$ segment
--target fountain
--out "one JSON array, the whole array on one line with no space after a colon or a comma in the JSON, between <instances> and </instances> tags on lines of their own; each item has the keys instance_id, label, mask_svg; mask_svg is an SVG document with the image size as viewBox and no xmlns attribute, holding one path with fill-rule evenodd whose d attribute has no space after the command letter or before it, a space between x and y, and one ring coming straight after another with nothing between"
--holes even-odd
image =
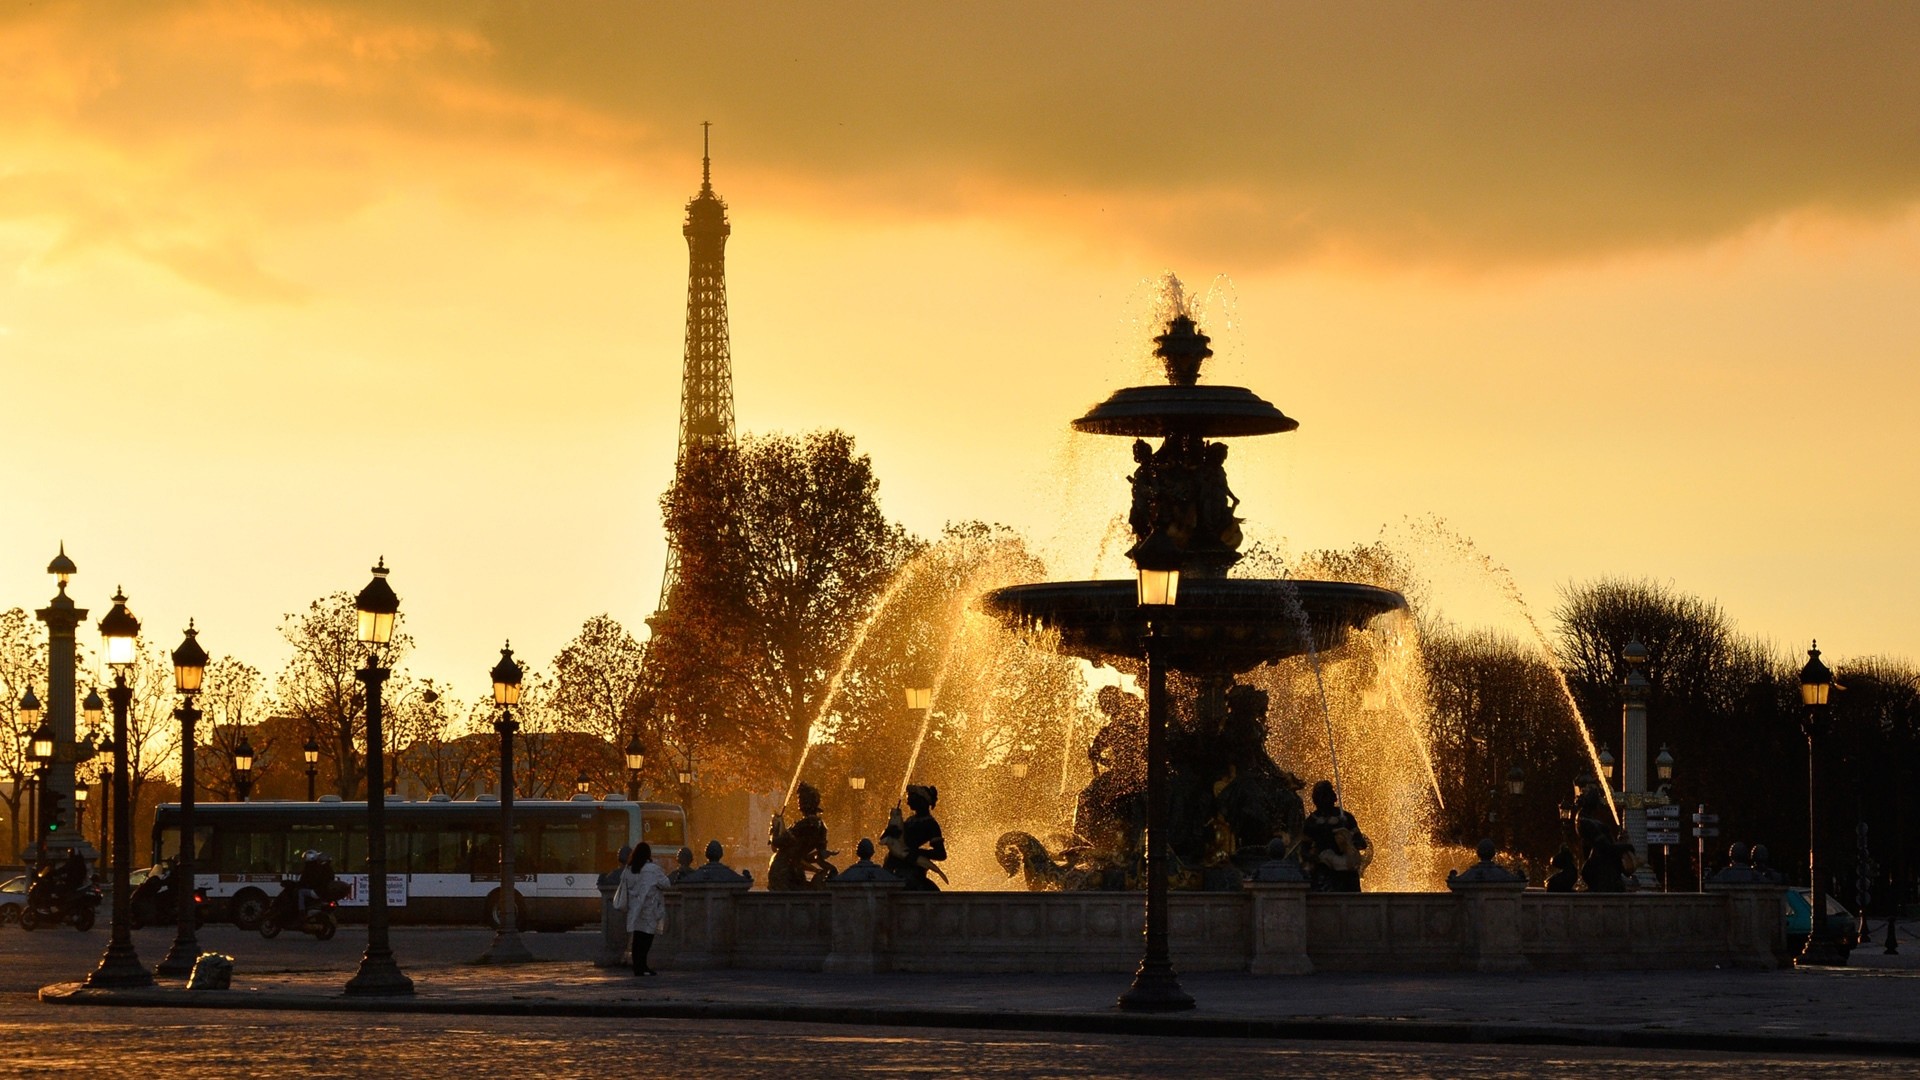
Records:
<instances>
[{"instance_id":1,"label":"fountain","mask_svg":"<svg viewBox=\"0 0 1920 1080\"><path fill-rule=\"evenodd\" d=\"M1167 749L1170 799L1169 840L1181 883L1232 888L1268 858L1268 843L1276 837L1299 837L1302 781L1279 767L1267 753L1267 693L1235 679L1259 667L1306 653L1314 660L1341 647L1351 631L1407 606L1403 595L1386 588L1352 582L1230 577L1242 542L1237 499L1226 480L1227 439L1289 433L1299 424L1245 387L1199 384L1201 365L1212 353L1208 338L1186 313L1175 314L1155 341L1168 383L1120 389L1071 425L1079 432L1134 438L1129 557L1138 565L1180 570L1176 607L1154 627L1162 665L1175 676L1176 700ZM1123 884L1138 856L1144 797L1142 777L1106 761L1096 740L1094 779L1080 794L1073 847L1057 856L1026 832L1007 833L999 843L1002 865L1011 874L1024 867L1029 889L1112 887ZM1017 633L1047 632L1061 652L1132 673L1140 672L1148 617L1131 580L1032 583L998 589L983 596L982 605ZM1111 708L1106 742L1138 743L1118 711Z\"/></svg>"}]
</instances>

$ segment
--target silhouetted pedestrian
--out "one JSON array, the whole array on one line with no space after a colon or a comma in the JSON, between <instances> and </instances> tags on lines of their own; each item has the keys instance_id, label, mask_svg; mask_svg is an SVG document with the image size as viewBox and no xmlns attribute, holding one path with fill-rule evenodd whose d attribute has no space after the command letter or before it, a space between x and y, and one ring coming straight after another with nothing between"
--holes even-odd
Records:
<instances>
[{"instance_id":1,"label":"silhouetted pedestrian","mask_svg":"<svg viewBox=\"0 0 1920 1080\"><path fill-rule=\"evenodd\" d=\"M650 844L643 842L634 847L626 870L622 875L613 903L615 909L625 913L627 929L631 935L631 952L633 971L636 976L658 974L648 965L648 955L654 937L663 927L665 914L664 891L670 884L665 873L653 863Z\"/></svg>"}]
</instances>

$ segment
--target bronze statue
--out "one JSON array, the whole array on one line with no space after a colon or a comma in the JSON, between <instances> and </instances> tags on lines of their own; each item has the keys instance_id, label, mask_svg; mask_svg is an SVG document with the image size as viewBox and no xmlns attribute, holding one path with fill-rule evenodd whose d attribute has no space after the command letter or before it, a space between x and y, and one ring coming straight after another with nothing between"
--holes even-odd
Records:
<instances>
[{"instance_id":1,"label":"bronze statue","mask_svg":"<svg viewBox=\"0 0 1920 1080\"><path fill-rule=\"evenodd\" d=\"M940 891L928 875L936 874L945 882L946 874L933 864L947 858L941 827L930 811L937 802L937 788L931 785L908 785L907 801L912 814L903 820L897 805L891 812L888 825L882 834L881 843L888 851L882 867L904 880L908 891Z\"/></svg>"},{"instance_id":2,"label":"bronze statue","mask_svg":"<svg viewBox=\"0 0 1920 1080\"><path fill-rule=\"evenodd\" d=\"M1361 892L1361 875L1371 859L1371 844L1359 828L1353 815L1339 806L1337 795L1330 781L1322 780L1315 784L1311 794L1315 812L1307 816L1303 826L1305 840L1302 849L1311 887L1314 891L1337 892Z\"/></svg>"},{"instance_id":3,"label":"bronze statue","mask_svg":"<svg viewBox=\"0 0 1920 1080\"><path fill-rule=\"evenodd\" d=\"M838 852L827 850L827 830L821 811L821 795L811 784L803 782L798 786L797 794L802 816L790 827L786 825L783 814L776 814L770 826L769 842L774 852L768 868L768 888L771 892L817 888L833 878L838 870L827 860Z\"/></svg>"}]
</instances>

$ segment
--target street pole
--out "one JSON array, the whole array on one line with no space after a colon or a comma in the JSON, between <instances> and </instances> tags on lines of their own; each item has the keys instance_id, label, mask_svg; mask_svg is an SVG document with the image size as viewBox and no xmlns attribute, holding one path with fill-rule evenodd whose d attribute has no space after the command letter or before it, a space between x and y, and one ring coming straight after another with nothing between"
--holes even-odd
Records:
<instances>
[{"instance_id":1,"label":"street pole","mask_svg":"<svg viewBox=\"0 0 1920 1080\"><path fill-rule=\"evenodd\" d=\"M201 715L190 694L184 694L182 706L174 712L182 728L180 819L180 844L173 871L176 899L178 903L176 937L170 950L155 968L156 975L185 977L190 975L199 955L195 922L194 858L195 756L195 726Z\"/></svg>"},{"instance_id":2,"label":"street pole","mask_svg":"<svg viewBox=\"0 0 1920 1080\"><path fill-rule=\"evenodd\" d=\"M368 818L367 878L368 890L368 943L357 972L345 985L348 995L411 995L414 990L413 981L399 969L390 945L387 894L385 810L386 801L381 689L391 671L380 664L380 648L390 642L399 602L388 581L383 558L373 570L374 579L355 597L360 626L359 640L369 648L366 666L355 674L366 685L366 732L367 746L365 783Z\"/></svg>"},{"instance_id":3,"label":"street pole","mask_svg":"<svg viewBox=\"0 0 1920 1080\"><path fill-rule=\"evenodd\" d=\"M499 739L500 873L500 881L497 893L498 924L495 938L481 961L495 964L526 963L534 959L521 938L517 924L517 900L514 867L514 827L513 823L514 775L513 740L519 725L512 717L511 707L518 702L523 672L512 656L510 648L503 648L500 660L490 673L493 681L495 702L501 706L501 717L493 724Z\"/></svg>"},{"instance_id":4,"label":"street pole","mask_svg":"<svg viewBox=\"0 0 1920 1080\"><path fill-rule=\"evenodd\" d=\"M1899 759L1896 754L1896 766L1893 771L1892 798L1894 806L1894 824L1893 853L1890 861L1888 901L1889 907L1883 954L1888 955L1898 955L1896 928L1899 901L1901 897L1901 884L1903 829Z\"/></svg>"},{"instance_id":5,"label":"street pole","mask_svg":"<svg viewBox=\"0 0 1920 1080\"><path fill-rule=\"evenodd\" d=\"M1817 752L1824 725L1832 682L1832 674L1821 661L1817 643L1809 651L1809 660L1801 674L1804 710L1802 726L1807 743L1809 847L1809 862L1811 897L1809 938L1796 962L1799 966L1845 966L1847 954L1834 939L1826 917L1826 887L1823 876L1818 825Z\"/></svg>"},{"instance_id":6,"label":"street pole","mask_svg":"<svg viewBox=\"0 0 1920 1080\"><path fill-rule=\"evenodd\" d=\"M1165 666L1160 656L1161 645L1154 619L1148 617L1146 651L1148 714L1146 867L1148 876L1145 916L1145 951L1131 987L1119 997L1118 1006L1125 1011L1167 1012L1194 1008L1194 1000L1181 988L1170 961L1168 938L1168 882L1167 878L1168 818L1165 747L1166 711Z\"/></svg>"},{"instance_id":7,"label":"street pole","mask_svg":"<svg viewBox=\"0 0 1920 1080\"><path fill-rule=\"evenodd\" d=\"M112 904L110 941L98 967L85 978L86 986L100 988L133 988L153 985L153 978L139 960L130 936L130 861L132 856L129 770L126 758L128 743L128 714L133 696L124 668L132 666L130 651L123 662L116 663L115 685L108 691L113 717L115 756L113 782L113 841ZM139 627L125 607L125 597L116 593L115 607L102 622L103 634L108 633L108 625L118 614L133 624L133 633L126 637L128 651ZM117 661L113 638L109 638L109 662Z\"/></svg>"}]
</instances>

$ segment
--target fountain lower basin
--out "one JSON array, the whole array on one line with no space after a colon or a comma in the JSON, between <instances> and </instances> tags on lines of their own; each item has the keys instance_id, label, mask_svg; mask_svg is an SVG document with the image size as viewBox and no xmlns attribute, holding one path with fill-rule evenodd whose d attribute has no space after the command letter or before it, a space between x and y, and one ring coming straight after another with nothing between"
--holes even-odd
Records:
<instances>
[{"instance_id":1,"label":"fountain lower basin","mask_svg":"<svg viewBox=\"0 0 1920 1080\"><path fill-rule=\"evenodd\" d=\"M1176 606L1156 616L1156 627L1169 668L1192 673L1236 674L1301 653L1336 649L1352 630L1362 628L1384 613L1406 609L1406 600L1397 592L1361 583L1281 579L1182 578ZM1058 631L1060 652L1105 664L1140 656L1149 610L1138 605L1133 579L1026 584L995 590L982 598L982 605L1014 630L1039 629Z\"/></svg>"}]
</instances>

